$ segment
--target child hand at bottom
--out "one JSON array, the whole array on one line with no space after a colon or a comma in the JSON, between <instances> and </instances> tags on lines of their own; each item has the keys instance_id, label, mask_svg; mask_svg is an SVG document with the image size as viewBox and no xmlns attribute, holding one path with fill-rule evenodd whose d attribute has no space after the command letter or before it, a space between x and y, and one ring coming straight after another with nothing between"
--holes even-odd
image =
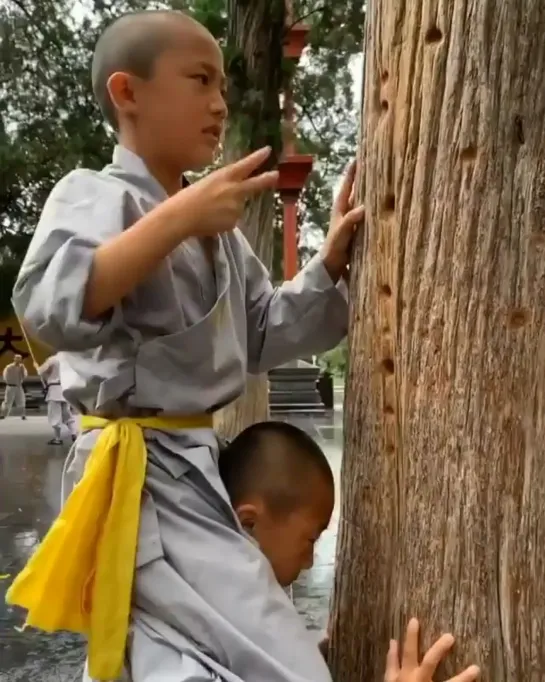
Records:
<instances>
[{"instance_id":1,"label":"child hand at bottom","mask_svg":"<svg viewBox=\"0 0 545 682\"><path fill-rule=\"evenodd\" d=\"M402 659L400 664L398 641L392 640L387 656L385 682L432 682L437 667L446 656L454 644L454 637L450 634L444 634L432 645L424 655L419 664L418 645L419 622L415 619L411 619L406 630ZM474 665L444 682L473 682L480 677L480 669Z\"/></svg>"}]
</instances>

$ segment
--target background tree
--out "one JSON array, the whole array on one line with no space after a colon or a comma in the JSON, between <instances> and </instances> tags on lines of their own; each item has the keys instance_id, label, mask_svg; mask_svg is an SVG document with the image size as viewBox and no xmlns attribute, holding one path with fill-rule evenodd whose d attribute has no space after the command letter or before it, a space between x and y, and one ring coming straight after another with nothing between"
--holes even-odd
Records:
<instances>
[{"instance_id":1,"label":"background tree","mask_svg":"<svg viewBox=\"0 0 545 682\"><path fill-rule=\"evenodd\" d=\"M495 0L477 5L466 0L413 5L386 0L368 5L363 139L361 149L365 172L360 184L368 221L354 252L342 489L343 495L335 595L332 663L335 679L351 682L382 680L387 642L413 614L424 620L424 646L441 631L454 631L459 641L441 679L450 678L456 668L475 662L481 664L484 682L515 682L545 679L545 457L545 125L545 42L545 5L535 0Z\"/></svg>"},{"instance_id":2,"label":"background tree","mask_svg":"<svg viewBox=\"0 0 545 682\"><path fill-rule=\"evenodd\" d=\"M283 55L283 47L286 28L286 11L285 0L259 0L249 3L244 0L228 0L227 71L229 81L228 102L231 114L226 136L225 153L226 161L237 158L268 144L273 149L270 167L276 166L282 150L280 93L288 76ZM214 416L216 429L225 437L232 438L250 424L267 419L269 414L268 377L264 374L260 376L248 376L244 394ZM270 271L272 265L275 211L275 193L270 191L253 198L247 205L241 226L247 239L257 255Z\"/></svg>"}]
</instances>

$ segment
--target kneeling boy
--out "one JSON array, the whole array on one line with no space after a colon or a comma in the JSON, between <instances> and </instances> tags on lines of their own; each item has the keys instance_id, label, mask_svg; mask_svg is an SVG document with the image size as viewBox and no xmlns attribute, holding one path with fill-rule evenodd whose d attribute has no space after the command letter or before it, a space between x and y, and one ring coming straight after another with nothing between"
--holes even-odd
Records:
<instances>
[{"instance_id":1,"label":"kneeling boy","mask_svg":"<svg viewBox=\"0 0 545 682\"><path fill-rule=\"evenodd\" d=\"M302 570L312 568L315 544L324 530L328 527L334 507L334 481L332 471L325 455L317 443L301 429L287 423L270 421L256 424L246 429L221 453L219 463L220 474L242 528L260 548L270 563L271 569L280 585L286 587L294 582ZM413 619L408 626L403 650L410 652L400 669L396 641L391 641L386 664L386 681L391 682L414 680L420 682L430 682L437 666L454 643L452 635L443 635L427 652L420 666L418 663L418 623ZM479 669L472 665L450 682L470 682L478 677ZM320 643L320 648L326 656L328 643L327 639Z\"/></svg>"}]
</instances>

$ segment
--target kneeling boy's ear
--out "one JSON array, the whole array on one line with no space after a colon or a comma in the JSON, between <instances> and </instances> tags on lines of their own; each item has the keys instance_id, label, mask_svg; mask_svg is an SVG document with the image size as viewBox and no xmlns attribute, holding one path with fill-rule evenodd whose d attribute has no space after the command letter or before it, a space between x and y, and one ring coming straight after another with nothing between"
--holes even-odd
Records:
<instances>
[{"instance_id":1,"label":"kneeling boy's ear","mask_svg":"<svg viewBox=\"0 0 545 682\"><path fill-rule=\"evenodd\" d=\"M253 535L258 517L258 510L254 504L244 504L239 506L234 510L243 528L248 534Z\"/></svg>"}]
</instances>

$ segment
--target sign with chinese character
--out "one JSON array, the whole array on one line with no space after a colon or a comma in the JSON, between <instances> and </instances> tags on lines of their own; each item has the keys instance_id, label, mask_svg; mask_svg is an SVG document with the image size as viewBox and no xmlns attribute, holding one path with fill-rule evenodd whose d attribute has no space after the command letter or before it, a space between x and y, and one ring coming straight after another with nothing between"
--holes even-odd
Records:
<instances>
[{"instance_id":1,"label":"sign with chinese character","mask_svg":"<svg viewBox=\"0 0 545 682\"><path fill-rule=\"evenodd\" d=\"M13 362L13 356L17 354L22 355L24 364L30 376L36 374L33 364L33 361L17 319L15 315L0 321L0 376L5 366ZM49 353L46 347L38 342L31 340L33 350L36 356L36 361L40 364L45 361Z\"/></svg>"}]
</instances>

